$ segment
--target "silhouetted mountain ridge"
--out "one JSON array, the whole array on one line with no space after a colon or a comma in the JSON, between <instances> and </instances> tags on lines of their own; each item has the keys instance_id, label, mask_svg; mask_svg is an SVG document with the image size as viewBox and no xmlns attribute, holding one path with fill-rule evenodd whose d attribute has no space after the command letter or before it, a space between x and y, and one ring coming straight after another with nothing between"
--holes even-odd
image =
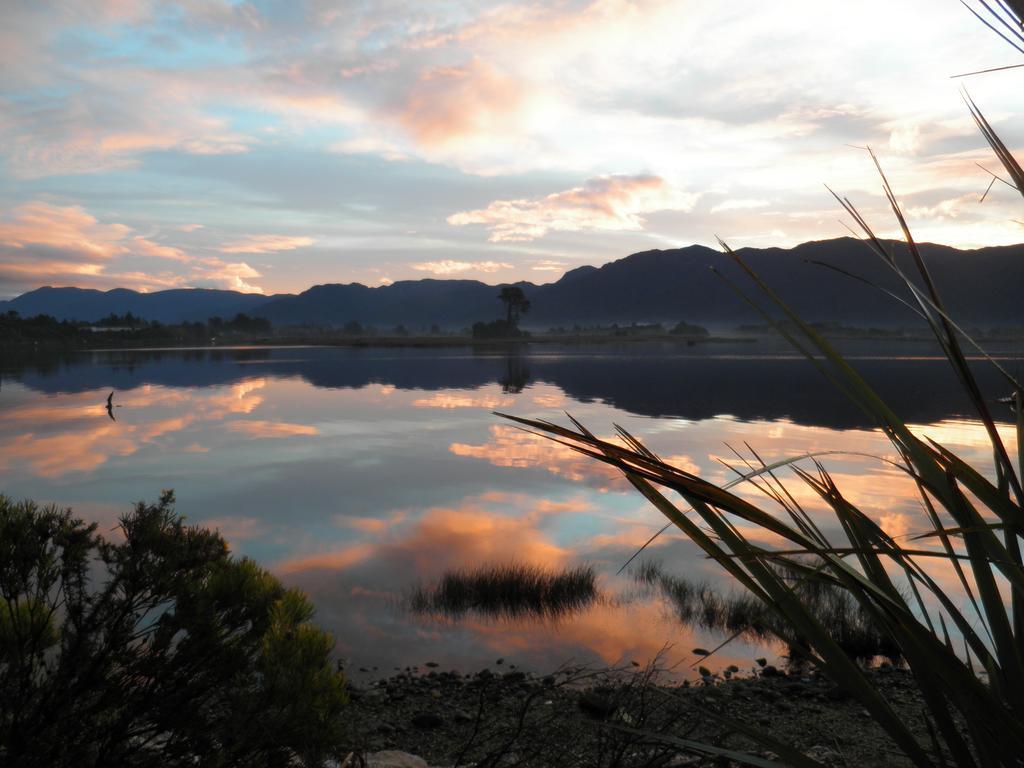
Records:
<instances>
[{"instance_id":1,"label":"silhouetted mountain ridge","mask_svg":"<svg viewBox=\"0 0 1024 768\"><path fill-rule=\"evenodd\" d=\"M174 289L143 294L129 289L117 288L106 291L79 288L46 286L29 292L7 302L0 302L0 311L14 310L26 317L41 314L51 315L59 319L95 321L112 314L122 315L130 312L134 315L148 320L169 323L204 321L213 316L228 318L240 313L254 314L258 308L280 297L212 289Z\"/></svg>"},{"instance_id":2,"label":"silhouetted mountain ridge","mask_svg":"<svg viewBox=\"0 0 1024 768\"><path fill-rule=\"evenodd\" d=\"M43 288L13 299L0 309L14 309L25 315L43 313L69 319L94 320L109 314L128 312L162 322L205 319L211 315L231 316L240 311L269 318L276 325L342 325L350 321L387 328L400 323L415 329L437 324L448 329L500 316L499 287L472 280L422 279L372 288L358 283L317 285L297 295L266 296L197 289L140 294L122 289L105 292L68 288ZM644 251L603 265L578 267L551 284L518 283L533 305L523 324L534 327L688 321L715 328L762 321L709 266L756 295L756 290L728 254L695 245L677 249ZM866 327L916 326L920 322L909 309L877 289L811 262L823 262L860 276L911 299L898 277L860 242L852 238L808 242L793 248L742 248L737 253L805 319ZM1019 293L1024 281L1024 245L965 250L924 243L919 247L951 313L964 324L983 326L1024 325ZM905 273L918 275L904 243L887 242Z\"/></svg>"}]
</instances>

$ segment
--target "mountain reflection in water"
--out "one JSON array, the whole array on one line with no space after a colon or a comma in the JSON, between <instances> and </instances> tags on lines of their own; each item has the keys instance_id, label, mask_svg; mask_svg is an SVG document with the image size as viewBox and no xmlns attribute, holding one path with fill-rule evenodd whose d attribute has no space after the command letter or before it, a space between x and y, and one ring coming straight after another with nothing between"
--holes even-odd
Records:
<instances>
[{"instance_id":1,"label":"mountain reflection in water","mask_svg":"<svg viewBox=\"0 0 1024 768\"><path fill-rule=\"evenodd\" d=\"M459 349L421 350L316 348L111 352L0 360L0 470L5 494L68 505L109 533L131 503L173 487L188 521L221 530L236 553L254 558L309 594L353 667L389 669L427 661L472 670L503 656L525 668L550 669L564 662L649 660L669 641L682 659L695 647L714 647L722 638L701 628L683 627L658 599L594 601L556 623L542 619L497 621L472 614L444 623L413 617L400 605L411 584L432 584L449 571L508 561L557 572L581 562L591 564L603 588L620 595L636 585L614 573L663 522L613 470L498 420L490 410L555 420L566 410L604 436L619 422L674 464L721 484L731 478L718 459L731 457L726 445L752 444L767 461L826 448L888 455L887 441L802 359L755 355L756 344L686 347L638 344L587 348L534 347L520 354ZM943 363L914 356L863 355L856 363L914 428L985 466L989 460L983 429L966 417L955 380ZM825 460L843 493L895 536L928 528L907 478L881 461L850 455ZM653 544L650 554L687 579L729 591L719 569L686 541L668 534ZM747 666L760 649L735 644L719 661ZM813 493L792 482L794 497L812 511L819 508ZM986 368L978 369L992 398L1002 395ZM1010 450L1017 450L1008 409L1004 426ZM118 407L116 423L105 412L110 390ZM1019 358L1004 363L1019 374Z\"/></svg>"},{"instance_id":2,"label":"mountain reflection in water","mask_svg":"<svg viewBox=\"0 0 1024 768\"><path fill-rule=\"evenodd\" d=\"M419 390L475 390L497 382L505 393L516 394L529 384L549 383L580 402L599 401L638 415L699 420L727 413L743 420L789 419L797 423L835 428L874 427L870 420L841 396L812 366L793 354L757 354L763 345L739 342L685 347L673 344L643 343L573 347L540 346L516 351L462 349L264 348L125 351L103 351L31 360L5 368L3 377L47 394L80 392L105 386L126 389L145 384L194 387L223 386L253 377L300 378L316 388L362 388L374 384ZM948 363L927 347L907 343L869 352L852 345L856 366L905 420L920 423L969 414L969 403L948 371ZM993 399L1006 394L992 365L976 365L980 385ZM1021 361L1011 353L1009 367L1021 370Z\"/></svg>"}]
</instances>

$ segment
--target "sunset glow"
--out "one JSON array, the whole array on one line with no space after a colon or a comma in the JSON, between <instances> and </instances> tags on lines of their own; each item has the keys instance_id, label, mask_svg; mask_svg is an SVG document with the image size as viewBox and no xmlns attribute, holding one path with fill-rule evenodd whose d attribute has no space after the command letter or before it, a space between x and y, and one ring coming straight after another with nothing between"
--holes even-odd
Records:
<instances>
[{"instance_id":1,"label":"sunset glow","mask_svg":"<svg viewBox=\"0 0 1024 768\"><path fill-rule=\"evenodd\" d=\"M951 75L1004 64L986 29L956 3L809 2L719 4L708 0L588 0L550 3L342 4L316 2L111 0L54 2L5 3L0 32L0 299L46 284L145 290L195 286L268 293L300 291L316 283L358 281L371 286L430 276L546 282L581 264L599 264L644 249L713 243L717 233L736 245L783 246L846 234L823 182L849 195L886 235L895 232L863 145L877 150L921 240L970 247L1020 242L1024 235L1010 190L997 188L979 205L988 177L976 164L996 166L956 92L963 81L1012 149L1022 141L1007 121L1024 99L1002 73L958 82Z\"/></svg>"}]
</instances>

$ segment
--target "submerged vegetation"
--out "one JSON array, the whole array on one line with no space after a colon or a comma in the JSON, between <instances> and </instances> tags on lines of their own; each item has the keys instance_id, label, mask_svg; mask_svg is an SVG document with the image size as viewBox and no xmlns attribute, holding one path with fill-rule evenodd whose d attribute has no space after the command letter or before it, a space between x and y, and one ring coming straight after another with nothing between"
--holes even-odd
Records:
<instances>
[{"instance_id":1,"label":"submerged vegetation","mask_svg":"<svg viewBox=\"0 0 1024 768\"><path fill-rule=\"evenodd\" d=\"M0 764L7 766L182 766L320 765L335 753L343 736L342 712L347 699L344 678L330 660L334 640L311 623L313 607L301 592L283 587L275 577L250 560L231 558L225 540L216 532L186 525L173 508L173 495L166 491L156 504L140 503L120 520L115 539L107 540L68 511L0 497L0 732Z\"/></svg>"},{"instance_id":2,"label":"submerged vegetation","mask_svg":"<svg viewBox=\"0 0 1024 768\"><path fill-rule=\"evenodd\" d=\"M493 620L561 620L583 612L597 603L621 601L624 597L601 590L593 566L583 565L554 569L512 562L448 571L431 584L415 586L405 597L405 606L412 612L453 621L473 615ZM746 593L723 593L704 583L697 583L667 572L660 562L645 561L633 570L632 578L664 599L681 624L731 638L741 638L755 643L784 644L791 662L804 662L801 649L806 643L767 606ZM780 575L790 580L796 593L851 658L868 663L881 656L897 664L901 653L848 593L835 585L803 579L780 568Z\"/></svg>"},{"instance_id":3,"label":"submerged vegetation","mask_svg":"<svg viewBox=\"0 0 1024 768\"><path fill-rule=\"evenodd\" d=\"M554 620L568 616L592 604L599 596L594 569L586 564L553 571L538 566L518 563L487 565L469 570L447 571L435 584L416 586L408 597L408 606L415 612L451 618L460 618L471 613L494 619L531 618Z\"/></svg>"},{"instance_id":4,"label":"submerged vegetation","mask_svg":"<svg viewBox=\"0 0 1024 768\"><path fill-rule=\"evenodd\" d=\"M800 662L805 660L801 650L806 644L778 614L767 605L746 593L721 594L705 584L695 583L669 573L659 563L645 562L632 574L638 582L656 589L669 602L680 621L686 625L721 633L731 639L738 638L758 642L782 641L787 647L790 662ZM850 658L867 663L880 656L896 664L901 658L899 650L846 591L834 584L804 579L797 574L780 569L780 576L790 580L794 592L808 610L830 633L837 644Z\"/></svg>"}]
</instances>

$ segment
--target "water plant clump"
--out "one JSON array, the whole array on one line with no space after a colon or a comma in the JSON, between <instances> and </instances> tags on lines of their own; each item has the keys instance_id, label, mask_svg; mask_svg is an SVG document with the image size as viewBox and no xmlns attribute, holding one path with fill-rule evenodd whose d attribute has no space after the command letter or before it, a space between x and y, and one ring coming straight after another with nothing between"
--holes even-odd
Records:
<instances>
[{"instance_id":1,"label":"water plant clump","mask_svg":"<svg viewBox=\"0 0 1024 768\"><path fill-rule=\"evenodd\" d=\"M599 595L593 566L583 564L555 570L535 565L513 562L487 565L472 569L459 569L446 572L434 584L416 586L407 597L408 608L416 613L436 615L454 619L473 613L492 619L533 618L544 619L560 619L581 611L596 601Z\"/></svg>"},{"instance_id":2,"label":"water plant clump","mask_svg":"<svg viewBox=\"0 0 1024 768\"><path fill-rule=\"evenodd\" d=\"M721 593L702 583L697 583L667 572L661 563L645 561L632 574L636 581L657 590L671 605L675 614L682 623L708 631L720 633L727 637L762 643L776 641L784 642L790 662L806 661L806 641L801 637L768 606L744 592ZM901 651L848 593L835 585L807 579L780 567L780 575L788 580L794 592L810 611L828 630L837 644L853 659L867 663L881 657L894 664L902 659Z\"/></svg>"}]
</instances>

